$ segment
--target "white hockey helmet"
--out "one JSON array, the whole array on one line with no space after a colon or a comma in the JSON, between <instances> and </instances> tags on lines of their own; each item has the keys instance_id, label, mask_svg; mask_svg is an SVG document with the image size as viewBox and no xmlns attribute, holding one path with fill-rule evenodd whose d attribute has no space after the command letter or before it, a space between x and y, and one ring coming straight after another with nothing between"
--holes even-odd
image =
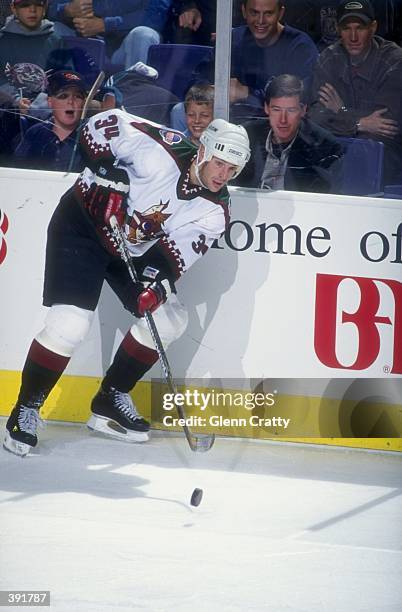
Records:
<instances>
[{"instance_id":1,"label":"white hockey helmet","mask_svg":"<svg viewBox=\"0 0 402 612\"><path fill-rule=\"evenodd\" d=\"M230 123L222 119L215 119L209 124L200 137L200 142L205 148L202 160L198 156L196 169L198 170L203 163L211 160L213 156L229 163L237 166L237 170L232 178L234 178L238 176L250 158L250 148L248 134L243 126Z\"/></svg>"}]
</instances>

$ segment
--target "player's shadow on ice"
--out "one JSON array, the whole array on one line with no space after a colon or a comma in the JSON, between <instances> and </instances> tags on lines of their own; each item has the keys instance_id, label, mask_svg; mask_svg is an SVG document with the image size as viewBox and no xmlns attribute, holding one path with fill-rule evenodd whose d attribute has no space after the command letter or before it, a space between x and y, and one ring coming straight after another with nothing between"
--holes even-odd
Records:
<instances>
[{"instance_id":1,"label":"player's shadow on ice","mask_svg":"<svg viewBox=\"0 0 402 612\"><path fill-rule=\"evenodd\" d=\"M2 449L0 451L0 491L13 493L12 498L7 498L5 502L21 500L45 494L76 493L95 497L115 499L128 499L145 498L155 501L169 502L187 508L188 505L178 500L148 495L141 489L150 484L150 480L135 475L135 464L141 456L140 445L125 444L102 438L102 455L99 451L100 436L87 435L76 428L61 428L57 425L57 433L54 425L48 424L47 428L40 432L40 446L33 450L24 458L18 457ZM130 465L130 474L117 471ZM93 459L87 459L93 450Z\"/></svg>"}]
</instances>

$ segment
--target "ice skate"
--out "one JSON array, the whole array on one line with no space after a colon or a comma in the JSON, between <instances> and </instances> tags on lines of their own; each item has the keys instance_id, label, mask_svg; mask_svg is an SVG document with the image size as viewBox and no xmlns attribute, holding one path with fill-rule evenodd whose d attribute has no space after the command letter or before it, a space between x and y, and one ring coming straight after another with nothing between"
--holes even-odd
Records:
<instances>
[{"instance_id":1,"label":"ice skate","mask_svg":"<svg viewBox=\"0 0 402 612\"><path fill-rule=\"evenodd\" d=\"M92 415L87 423L88 428L94 431L102 433L115 438L129 442L146 442L149 438L148 432L151 425L139 414L128 393L124 393L110 387L110 390L106 391L100 389L92 401L91 406Z\"/></svg>"},{"instance_id":2,"label":"ice skate","mask_svg":"<svg viewBox=\"0 0 402 612\"><path fill-rule=\"evenodd\" d=\"M17 404L12 411L6 425L6 433L3 445L5 449L17 455L22 457L27 455L31 449L37 445L38 439L36 434L38 426L42 424L39 414L39 410L21 405Z\"/></svg>"}]
</instances>

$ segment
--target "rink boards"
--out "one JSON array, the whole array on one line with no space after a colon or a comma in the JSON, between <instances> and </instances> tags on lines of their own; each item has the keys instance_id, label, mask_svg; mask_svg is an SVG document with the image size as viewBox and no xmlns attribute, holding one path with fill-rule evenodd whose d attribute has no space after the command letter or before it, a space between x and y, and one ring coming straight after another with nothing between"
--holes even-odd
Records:
<instances>
[{"instance_id":1,"label":"rink boards","mask_svg":"<svg viewBox=\"0 0 402 612\"><path fill-rule=\"evenodd\" d=\"M285 431L271 425L221 426L207 424L217 434L259 438L295 439L402 451L401 435L402 429L402 245L401 201L286 192L270 194L255 191L232 189L232 220L227 232L180 282L179 293L189 312L189 325L185 334L168 349L175 377L203 381L205 387L218 384L236 389L247 379L258 380L267 391L276 390L276 414L285 417L289 411L293 425ZM40 306L47 224L61 194L73 183L76 175L2 169L0 175L3 198L0 216L1 349L0 360L0 415L8 414L18 390L20 373L30 341L42 326L46 310ZM132 320L106 287L88 341L75 354L64 377L50 397L43 415L48 418L83 423L88 416L90 400L116 349ZM138 387L134 395L145 415L150 417L150 379ZM258 411L257 417L270 418L272 411ZM161 377L160 369L155 367L149 377Z\"/></svg>"}]
</instances>

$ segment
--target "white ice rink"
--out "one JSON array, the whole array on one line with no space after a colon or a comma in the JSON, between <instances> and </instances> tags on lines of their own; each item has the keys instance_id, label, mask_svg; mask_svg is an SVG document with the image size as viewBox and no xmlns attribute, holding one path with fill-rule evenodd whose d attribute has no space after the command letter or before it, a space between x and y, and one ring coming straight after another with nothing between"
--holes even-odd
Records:
<instances>
[{"instance_id":1,"label":"white ice rink","mask_svg":"<svg viewBox=\"0 0 402 612\"><path fill-rule=\"evenodd\" d=\"M51 607L23 608L60 612L126 612L134 610L157 612L234 612L257 611L284 612L402 612L402 455L339 449L220 439L206 455L192 454L183 437L156 433L147 445L131 445L91 435L84 426L48 425L41 435L40 447L24 460L0 450L0 589L51 590ZM204 488L204 498L198 509L188 505L193 488ZM3 438L5 419L0 419L0 433Z\"/></svg>"}]
</instances>

